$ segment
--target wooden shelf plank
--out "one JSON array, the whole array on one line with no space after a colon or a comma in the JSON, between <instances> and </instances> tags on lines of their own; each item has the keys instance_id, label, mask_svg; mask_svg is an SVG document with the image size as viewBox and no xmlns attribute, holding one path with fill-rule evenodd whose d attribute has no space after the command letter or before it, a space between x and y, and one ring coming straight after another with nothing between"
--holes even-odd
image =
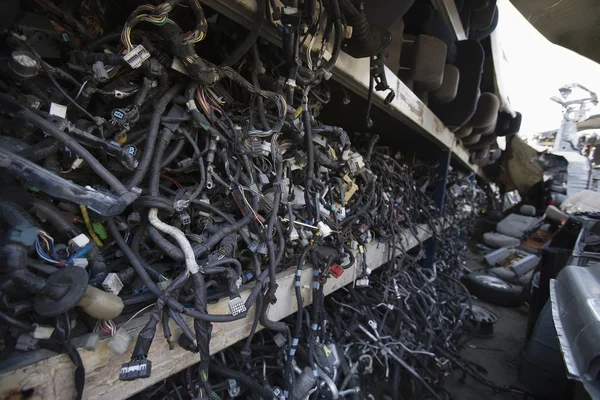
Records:
<instances>
[{"instance_id":1,"label":"wooden shelf plank","mask_svg":"<svg viewBox=\"0 0 600 400\"><path fill-rule=\"evenodd\" d=\"M83 398L107 398L113 400L124 399L198 362L200 357L183 349L176 344L174 349L170 351L163 335L162 325L158 324L158 328L148 356L152 363L152 374L150 378L127 382L118 380L120 365L129 361L134 344L130 345L128 351L121 355L115 353L106 345L107 339L103 340L95 351L89 351L80 347L79 351L86 370L86 382ZM8 397L8 394L30 389L42 398L55 399L72 399L75 395L74 380L73 376L75 368L67 355L51 353L47 351L38 351L39 360L28 359L29 365L14 366L10 369L0 372L0 398ZM253 306L245 319L228 323L214 324L210 349L212 355L247 337L254 319L255 311ZM277 302L268 309L269 319L280 320L298 311L295 296L295 268L278 274ZM343 273L338 279L329 278L324 287L324 293L328 295L341 288L354 282L361 272L363 267L356 252L357 262ZM372 242L366 246L367 262L369 268L375 270L388 261L390 244ZM411 249L432 236L427 225L416 225L415 229L416 237L406 229L398 248ZM304 305L312 304L312 267L304 270L302 276L302 294ZM228 297L214 304L209 305L208 310L211 314L229 314ZM147 315L133 320L125 327L135 338L148 319ZM242 288L240 293L244 300L248 297L254 285L250 284ZM171 323L172 336L175 341L181 332L179 327ZM193 330L193 320L186 316L186 321Z\"/></svg>"}]
</instances>

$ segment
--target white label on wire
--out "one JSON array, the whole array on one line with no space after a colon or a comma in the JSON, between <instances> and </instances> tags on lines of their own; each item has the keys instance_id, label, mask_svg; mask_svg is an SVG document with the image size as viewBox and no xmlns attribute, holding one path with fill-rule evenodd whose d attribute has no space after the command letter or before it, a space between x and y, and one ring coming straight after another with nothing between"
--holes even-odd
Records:
<instances>
[{"instance_id":1,"label":"white label on wire","mask_svg":"<svg viewBox=\"0 0 600 400\"><path fill-rule=\"evenodd\" d=\"M57 116L64 119L66 118L67 108L68 107L52 102L51 101L49 113L51 115Z\"/></svg>"},{"instance_id":2,"label":"white label on wire","mask_svg":"<svg viewBox=\"0 0 600 400\"><path fill-rule=\"evenodd\" d=\"M323 58L327 61L329 61L331 59L332 55L329 51L325 49L323 52Z\"/></svg>"},{"instance_id":3,"label":"white label on wire","mask_svg":"<svg viewBox=\"0 0 600 400\"><path fill-rule=\"evenodd\" d=\"M197 107L194 100L192 99L186 103L186 104L189 111L191 111L195 109L197 109Z\"/></svg>"},{"instance_id":4,"label":"white label on wire","mask_svg":"<svg viewBox=\"0 0 600 400\"><path fill-rule=\"evenodd\" d=\"M271 151L271 144L267 142L262 142L261 145L261 150L265 152L270 153Z\"/></svg>"},{"instance_id":5,"label":"white label on wire","mask_svg":"<svg viewBox=\"0 0 600 400\"><path fill-rule=\"evenodd\" d=\"M146 59L150 58L150 54L142 45L138 45L133 48L130 52L123 56L125 60L131 67L131 68L135 69L139 68Z\"/></svg>"},{"instance_id":6,"label":"white label on wire","mask_svg":"<svg viewBox=\"0 0 600 400\"><path fill-rule=\"evenodd\" d=\"M283 13L287 15L294 15L298 13L299 9L296 7L284 7L283 9Z\"/></svg>"}]
</instances>

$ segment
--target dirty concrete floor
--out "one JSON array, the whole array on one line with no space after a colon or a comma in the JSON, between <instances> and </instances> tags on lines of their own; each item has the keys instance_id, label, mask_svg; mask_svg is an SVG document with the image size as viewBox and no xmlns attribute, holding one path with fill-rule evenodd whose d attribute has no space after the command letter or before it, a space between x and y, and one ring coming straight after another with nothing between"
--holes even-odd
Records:
<instances>
[{"instance_id":1,"label":"dirty concrete floor","mask_svg":"<svg viewBox=\"0 0 600 400\"><path fill-rule=\"evenodd\" d=\"M518 369L521 361L520 355L525 343L528 310L526 306L514 308L502 307L476 300L473 303L487 308L498 316L498 321L494 326L494 336L490 338L472 338L462 351L462 355L465 359L473 362L483 367L488 371L487 378L499 386L509 385L515 387L520 387L517 381ZM448 379L445 387L455 400L485 400L523 399L522 395L510 393L496 393L491 389L468 376L464 384L459 382L461 372L456 372ZM472 254L466 265L472 270L477 270L485 267L481 256Z\"/></svg>"}]
</instances>

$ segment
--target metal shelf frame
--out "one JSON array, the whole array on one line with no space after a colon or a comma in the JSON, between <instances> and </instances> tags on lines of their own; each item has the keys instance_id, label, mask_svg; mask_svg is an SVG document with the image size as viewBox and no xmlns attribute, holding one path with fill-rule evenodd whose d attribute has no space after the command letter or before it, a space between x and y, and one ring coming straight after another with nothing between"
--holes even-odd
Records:
<instances>
[{"instance_id":1,"label":"metal shelf frame","mask_svg":"<svg viewBox=\"0 0 600 400\"><path fill-rule=\"evenodd\" d=\"M432 0L433 6L440 12L455 35L456 40L460 41L468 38L455 2L455 0Z\"/></svg>"}]
</instances>

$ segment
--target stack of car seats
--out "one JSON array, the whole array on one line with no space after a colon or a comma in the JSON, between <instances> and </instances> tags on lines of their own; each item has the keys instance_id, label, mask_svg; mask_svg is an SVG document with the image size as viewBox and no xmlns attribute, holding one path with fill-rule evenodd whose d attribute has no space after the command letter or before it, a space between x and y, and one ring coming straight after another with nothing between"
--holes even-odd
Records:
<instances>
[{"instance_id":1,"label":"stack of car seats","mask_svg":"<svg viewBox=\"0 0 600 400\"><path fill-rule=\"evenodd\" d=\"M488 218L500 220L496 223L496 232L488 232L483 235L483 240L486 245L497 249L483 256L490 267L485 273L469 273L463 277L463 281L471 294L486 302L507 306L514 306L522 304L528 296L524 287L530 282L535 268L539 261L539 256L517 248L525 237L545 219L537 217L535 207L525 205L520 208L519 213L514 213L502 218L502 214L498 212L490 212Z\"/></svg>"},{"instance_id":2,"label":"stack of car seats","mask_svg":"<svg viewBox=\"0 0 600 400\"><path fill-rule=\"evenodd\" d=\"M370 22L391 30L394 36L391 44L387 49L395 59L387 64L398 71L397 75L437 116L457 137L470 152L470 162L483 166L496 162L502 153L495 138L505 136L518 132L522 116L500 111L500 101L493 92L493 79L481 80L485 62L487 70L494 70L490 55L486 61L486 53L480 42L491 34L497 25L498 14L495 0L458 0L456 4L469 39L456 42L455 34L441 14L426 0L405 0L398 2L387 0L376 0L365 4L365 12Z\"/></svg>"},{"instance_id":3,"label":"stack of car seats","mask_svg":"<svg viewBox=\"0 0 600 400\"><path fill-rule=\"evenodd\" d=\"M518 246L525 235L540 223L541 219L535 216L535 209L531 210L532 206L522 206L519 214L515 213L509 215L499 221L495 228L496 232L488 232L483 235L483 240L486 245L493 248L508 247Z\"/></svg>"},{"instance_id":4,"label":"stack of car seats","mask_svg":"<svg viewBox=\"0 0 600 400\"><path fill-rule=\"evenodd\" d=\"M468 38L481 41L490 35L496 27L498 22L498 9L496 5L496 0L456 0L456 6L459 11L463 27L468 34Z\"/></svg>"}]
</instances>

